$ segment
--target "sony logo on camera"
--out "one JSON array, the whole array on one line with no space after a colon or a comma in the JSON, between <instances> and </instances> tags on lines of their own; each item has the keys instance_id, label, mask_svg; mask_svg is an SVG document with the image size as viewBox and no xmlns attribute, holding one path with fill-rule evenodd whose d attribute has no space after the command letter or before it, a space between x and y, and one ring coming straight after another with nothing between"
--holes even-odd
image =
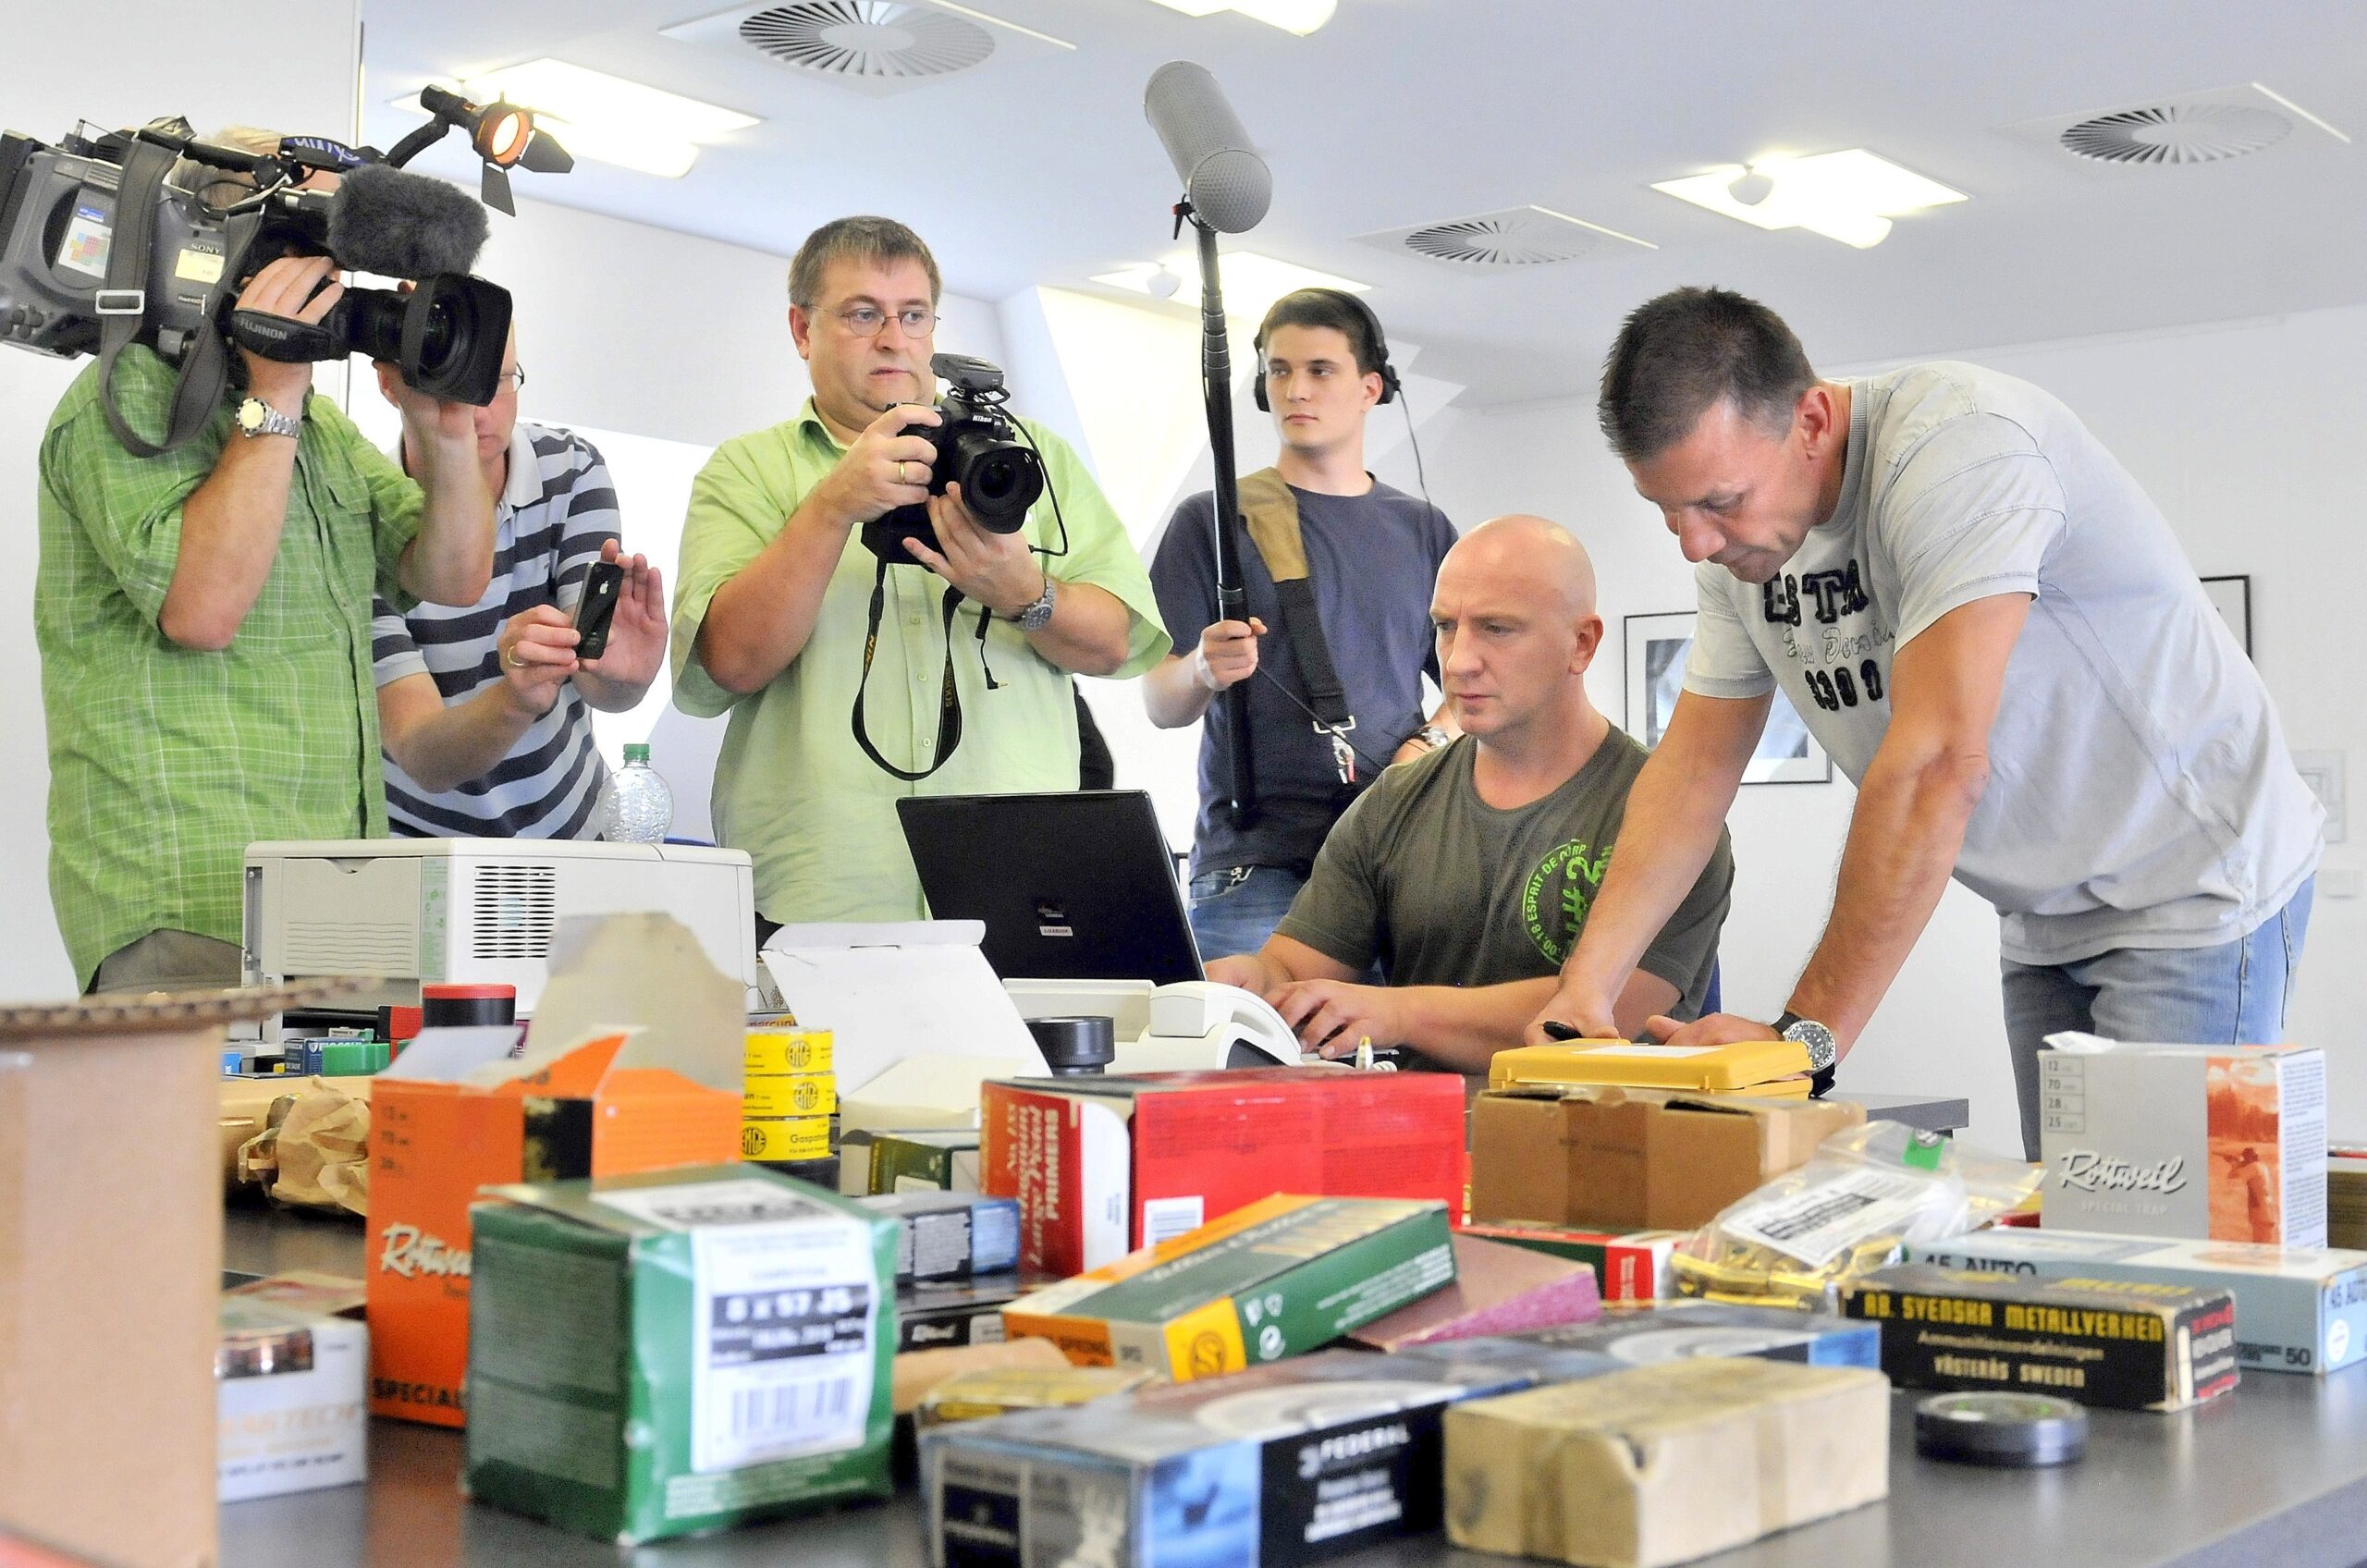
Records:
<instances>
[{"instance_id":1,"label":"sony logo on camera","mask_svg":"<svg viewBox=\"0 0 2367 1568\"><path fill-rule=\"evenodd\" d=\"M2187 1186L2184 1157L2173 1156L2151 1164L2140 1164L2087 1149L2066 1151L2059 1160L2059 1175L2063 1184L2087 1192L2156 1192L2170 1194Z\"/></svg>"}]
</instances>

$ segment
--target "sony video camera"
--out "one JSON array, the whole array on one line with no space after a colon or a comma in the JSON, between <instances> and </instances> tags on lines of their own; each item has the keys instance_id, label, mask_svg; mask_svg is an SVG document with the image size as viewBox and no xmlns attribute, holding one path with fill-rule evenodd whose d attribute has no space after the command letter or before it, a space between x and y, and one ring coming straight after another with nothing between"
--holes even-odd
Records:
<instances>
[{"instance_id":1,"label":"sony video camera","mask_svg":"<svg viewBox=\"0 0 2367 1568\"><path fill-rule=\"evenodd\" d=\"M0 133L0 340L56 357L113 353L130 341L144 344L213 388L177 400L175 424L159 447L130 432L108 400L109 423L131 450L166 450L192 436L218 395L232 342L265 359L304 362L361 354L396 364L407 384L441 399L484 405L497 391L511 312L509 291L468 274L486 236L484 207L463 192L398 166L455 125L468 129L486 165L487 185L511 163L557 171L572 163L515 104L481 107L433 87L421 95L434 117L386 154L314 137L287 137L275 153L257 154L200 142L184 120L159 120L130 133L69 134L54 146L15 132ZM410 292L350 288L319 324L235 309L246 283L267 263L287 255L329 255L341 268L415 280ZM335 192L298 188L321 170L343 177ZM176 168L191 190L168 183Z\"/></svg>"},{"instance_id":2,"label":"sony video camera","mask_svg":"<svg viewBox=\"0 0 2367 1568\"><path fill-rule=\"evenodd\" d=\"M1000 368L978 358L941 353L932 356L931 371L950 385L938 408L942 422L936 425L909 424L903 433L926 437L937 450L927 487L931 495L944 495L949 484L959 484L963 503L985 529L1004 533L1019 531L1047 484L1041 458L1003 407L1008 396ZM876 555L889 564L918 564L902 544L911 537L935 551L939 545L925 506L915 504L894 509L863 526L862 542Z\"/></svg>"}]
</instances>

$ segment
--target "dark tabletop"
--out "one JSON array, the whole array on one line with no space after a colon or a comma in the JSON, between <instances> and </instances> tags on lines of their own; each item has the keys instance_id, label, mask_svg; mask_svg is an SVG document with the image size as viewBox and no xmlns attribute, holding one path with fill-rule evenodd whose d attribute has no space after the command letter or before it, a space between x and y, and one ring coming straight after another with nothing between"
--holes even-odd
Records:
<instances>
[{"instance_id":1,"label":"dark tabletop","mask_svg":"<svg viewBox=\"0 0 2367 1568\"><path fill-rule=\"evenodd\" d=\"M1912 1392L1895 1393L1889 1501L1701 1561L1711 1568L2347 1568L2367 1562L2367 1363L2323 1378L2249 1372L2234 1394L2178 1415L2093 1411L2087 1458L2060 1471L1993 1471L1922 1460L1912 1450ZM239 1568L340 1568L365 1563L536 1568L628 1562L703 1568L789 1563L801 1568L918 1568L925 1561L914 1496L696 1539L657 1543L628 1553L462 1501L456 1488L463 1443L459 1431L374 1419L369 1483L223 1506L220 1562ZM354 1277L362 1268L359 1221L234 1208L226 1227L226 1268L258 1273L309 1268ZM1346 1568L1387 1568L1414 1563L1503 1564L1508 1559L1455 1551L1432 1536L1338 1560Z\"/></svg>"}]
</instances>

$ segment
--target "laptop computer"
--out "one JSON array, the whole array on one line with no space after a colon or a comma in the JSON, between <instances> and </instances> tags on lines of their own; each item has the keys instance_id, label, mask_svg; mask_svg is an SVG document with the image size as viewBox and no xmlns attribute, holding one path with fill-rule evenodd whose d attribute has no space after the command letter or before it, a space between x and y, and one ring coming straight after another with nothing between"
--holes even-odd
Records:
<instances>
[{"instance_id":1,"label":"laptop computer","mask_svg":"<svg viewBox=\"0 0 2367 1568\"><path fill-rule=\"evenodd\" d=\"M1005 979L1147 980L1160 985L1204 978L1171 854L1147 793L1136 790L900 798L896 809L933 917L983 922L982 951L997 975Z\"/></svg>"}]
</instances>

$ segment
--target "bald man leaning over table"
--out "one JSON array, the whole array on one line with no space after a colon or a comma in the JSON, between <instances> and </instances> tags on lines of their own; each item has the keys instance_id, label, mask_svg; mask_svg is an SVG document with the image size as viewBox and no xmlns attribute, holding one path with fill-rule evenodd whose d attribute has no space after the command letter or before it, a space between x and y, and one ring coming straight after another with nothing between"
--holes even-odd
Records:
<instances>
[{"instance_id":1,"label":"bald man leaning over table","mask_svg":"<svg viewBox=\"0 0 2367 1568\"><path fill-rule=\"evenodd\" d=\"M1446 747L1389 768L1332 829L1289 913L1258 952L1214 959L1208 977L1254 990L1274 1004L1309 1048L1344 1057L1363 1044L1404 1050L1409 1065L1483 1074L1494 1051L1520 1045L1523 1028L1555 990L1556 976L1587 917L1647 752L1592 706L1584 680L1603 636L1590 558L1571 533L1542 518L1513 515L1475 527L1444 557L1431 604L1442 683L1464 733ZM1733 878L1725 839L1626 980L1615 1009L1621 1028L1638 1031L1650 1015L1698 1016L1710 982ZM1354 983L1377 959L1387 985Z\"/></svg>"}]
</instances>

